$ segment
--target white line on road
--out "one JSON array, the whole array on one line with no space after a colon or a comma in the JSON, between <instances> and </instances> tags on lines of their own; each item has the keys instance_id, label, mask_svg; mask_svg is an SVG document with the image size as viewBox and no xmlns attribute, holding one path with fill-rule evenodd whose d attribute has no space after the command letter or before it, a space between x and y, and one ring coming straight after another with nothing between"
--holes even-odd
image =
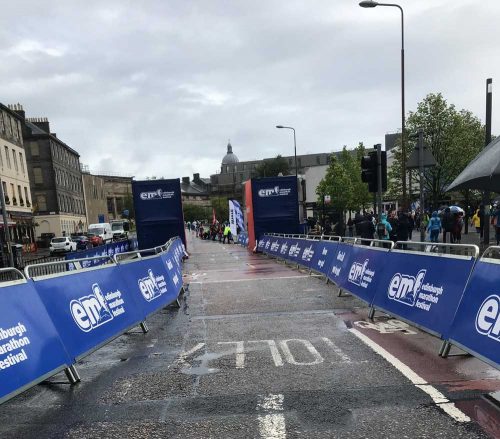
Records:
<instances>
[{"instance_id":1,"label":"white line on road","mask_svg":"<svg viewBox=\"0 0 500 439\"><path fill-rule=\"evenodd\" d=\"M284 396L281 394L270 394L266 396L259 396L257 404L257 411L261 411L265 414L258 415L259 431L261 437L267 439L286 439L286 431L285 418L283 413L283 404Z\"/></svg>"},{"instance_id":2,"label":"white line on road","mask_svg":"<svg viewBox=\"0 0 500 439\"><path fill-rule=\"evenodd\" d=\"M472 420L451 402L440 392L436 388L429 384L421 377L406 365L382 347L368 337L357 330L357 329L352 328L348 330L391 364L407 378L417 387L429 395L437 406L441 408L446 413L455 420L459 422L469 422Z\"/></svg>"},{"instance_id":3,"label":"white line on road","mask_svg":"<svg viewBox=\"0 0 500 439\"><path fill-rule=\"evenodd\" d=\"M201 284L222 283L237 282L260 281L264 281L284 279L294 279L303 278L320 277L324 277L321 275L314 274L310 275L289 276L275 277L264 277L260 278L238 279L219 280L203 281L195 281L189 282L192 284Z\"/></svg>"},{"instance_id":4,"label":"white line on road","mask_svg":"<svg viewBox=\"0 0 500 439\"><path fill-rule=\"evenodd\" d=\"M350 357L345 354L337 345L328 338L326 337L322 337L322 340L339 356L340 356L343 361L347 362L351 362L351 361Z\"/></svg>"},{"instance_id":5,"label":"white line on road","mask_svg":"<svg viewBox=\"0 0 500 439\"><path fill-rule=\"evenodd\" d=\"M235 344L236 346L236 368L238 369L242 369L244 368L245 360L244 341L236 341L234 342L219 342L217 343L221 345L228 344Z\"/></svg>"},{"instance_id":6,"label":"white line on road","mask_svg":"<svg viewBox=\"0 0 500 439\"><path fill-rule=\"evenodd\" d=\"M248 343L267 343L270 349L273 360L276 367L283 366L283 360L278 349L275 341L273 340L256 340L252 341L248 341Z\"/></svg>"},{"instance_id":7,"label":"white line on road","mask_svg":"<svg viewBox=\"0 0 500 439\"><path fill-rule=\"evenodd\" d=\"M191 355L199 350L205 346L205 343L198 343L198 344L188 351L181 353L178 358L176 362L178 365L182 365L186 363L186 359Z\"/></svg>"},{"instance_id":8,"label":"white line on road","mask_svg":"<svg viewBox=\"0 0 500 439\"><path fill-rule=\"evenodd\" d=\"M297 339L281 340L280 345L286 359L288 363L295 365L313 365L322 363L324 360L323 358L315 348L308 340ZM314 359L312 362L299 362L294 358L288 345L289 342L300 343L304 345L309 352L313 355Z\"/></svg>"}]
</instances>

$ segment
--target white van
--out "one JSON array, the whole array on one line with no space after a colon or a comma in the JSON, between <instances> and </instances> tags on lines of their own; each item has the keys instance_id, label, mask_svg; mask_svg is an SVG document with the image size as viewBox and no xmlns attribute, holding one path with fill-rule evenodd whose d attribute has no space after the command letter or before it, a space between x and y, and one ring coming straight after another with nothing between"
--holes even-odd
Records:
<instances>
[{"instance_id":1,"label":"white van","mask_svg":"<svg viewBox=\"0 0 500 439\"><path fill-rule=\"evenodd\" d=\"M103 243L108 243L112 242L113 238L113 234L112 229L110 223L98 223L96 224L90 224L88 228L88 233L91 234L96 235L101 237L103 241Z\"/></svg>"}]
</instances>

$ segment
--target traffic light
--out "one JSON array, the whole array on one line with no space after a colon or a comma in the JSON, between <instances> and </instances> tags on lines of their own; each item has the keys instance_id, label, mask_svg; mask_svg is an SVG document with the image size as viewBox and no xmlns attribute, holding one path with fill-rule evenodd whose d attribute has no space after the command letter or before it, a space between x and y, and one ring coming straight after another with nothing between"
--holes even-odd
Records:
<instances>
[{"instance_id":1,"label":"traffic light","mask_svg":"<svg viewBox=\"0 0 500 439\"><path fill-rule=\"evenodd\" d=\"M368 183L368 187L369 191L373 193L377 192L378 186L378 182L377 173L378 169L377 160L377 151L372 151L366 156L362 157L361 162L361 179L363 183ZM385 192L387 189L387 159L386 152L382 150L381 155L381 163L382 185L382 192Z\"/></svg>"},{"instance_id":2,"label":"traffic light","mask_svg":"<svg viewBox=\"0 0 500 439\"><path fill-rule=\"evenodd\" d=\"M362 170L361 175L361 179L363 183L368 183L369 192L377 192L377 152L370 152L368 156L362 157L361 162L361 168Z\"/></svg>"}]
</instances>

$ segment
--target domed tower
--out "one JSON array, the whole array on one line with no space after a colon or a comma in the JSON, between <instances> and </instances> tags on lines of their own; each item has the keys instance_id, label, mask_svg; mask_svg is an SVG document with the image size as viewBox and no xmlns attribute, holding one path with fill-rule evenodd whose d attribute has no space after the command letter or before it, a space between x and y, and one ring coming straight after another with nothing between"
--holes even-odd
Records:
<instances>
[{"instance_id":1,"label":"domed tower","mask_svg":"<svg viewBox=\"0 0 500 439\"><path fill-rule=\"evenodd\" d=\"M221 173L224 173L225 169L227 170L228 169L228 165L234 165L238 163L239 163L239 161L238 157L234 154L232 150L232 146L229 140L227 147L227 152L225 156L224 156L222 160Z\"/></svg>"}]
</instances>

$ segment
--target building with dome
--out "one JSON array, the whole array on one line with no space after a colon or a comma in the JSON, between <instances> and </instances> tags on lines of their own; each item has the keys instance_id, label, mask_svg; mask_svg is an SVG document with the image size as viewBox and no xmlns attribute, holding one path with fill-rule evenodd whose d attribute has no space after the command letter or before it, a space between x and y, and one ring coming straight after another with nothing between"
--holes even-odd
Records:
<instances>
[{"instance_id":1,"label":"building with dome","mask_svg":"<svg viewBox=\"0 0 500 439\"><path fill-rule=\"evenodd\" d=\"M222 157L220 173L214 174L210 176L211 194L215 196L227 196L239 199L242 198L243 187L242 183L251 178L256 176L256 169L259 164L266 160L273 160L275 157L249 161L240 161L237 156L233 151L233 148L229 140L227 147L227 153ZM304 174L306 168L324 165L328 165L330 161L330 153L313 154L297 155L297 165L299 174ZM294 156L284 156L283 158L288 161L290 171L294 170Z\"/></svg>"}]
</instances>

